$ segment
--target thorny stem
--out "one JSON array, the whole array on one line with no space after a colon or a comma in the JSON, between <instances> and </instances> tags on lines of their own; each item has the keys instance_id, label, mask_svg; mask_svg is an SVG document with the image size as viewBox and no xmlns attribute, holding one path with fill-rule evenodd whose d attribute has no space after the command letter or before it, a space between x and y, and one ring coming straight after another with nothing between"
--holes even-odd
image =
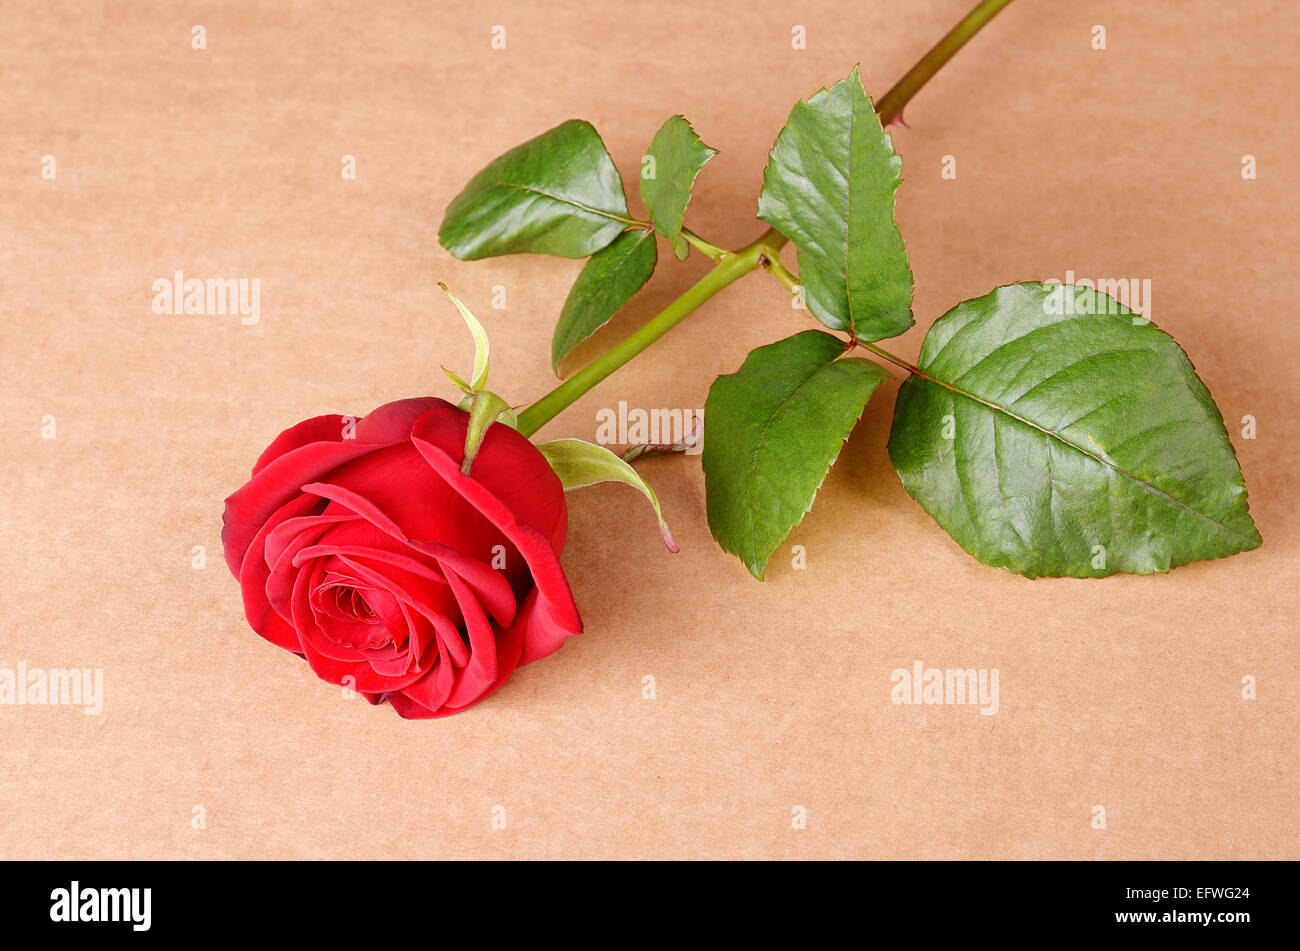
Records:
<instances>
[{"instance_id":1,"label":"thorny stem","mask_svg":"<svg viewBox=\"0 0 1300 951\"><path fill-rule=\"evenodd\" d=\"M998 13L1013 0L981 0L971 12L965 17L928 52L875 104L883 124L887 125L901 116L904 106L974 35Z\"/></svg>"},{"instance_id":2,"label":"thorny stem","mask_svg":"<svg viewBox=\"0 0 1300 951\"><path fill-rule=\"evenodd\" d=\"M722 289L759 267L761 260L770 260L789 239L771 230L744 249L729 253L698 282L651 320L605 353L595 359L518 415L518 432L529 437L548 421L582 395L642 351Z\"/></svg>"},{"instance_id":3,"label":"thorny stem","mask_svg":"<svg viewBox=\"0 0 1300 951\"><path fill-rule=\"evenodd\" d=\"M764 266L770 273L783 283L792 294L798 293L800 287L797 278L788 271L780 261L779 258L774 257L767 260Z\"/></svg>"},{"instance_id":4,"label":"thorny stem","mask_svg":"<svg viewBox=\"0 0 1300 951\"><path fill-rule=\"evenodd\" d=\"M794 292L798 281L779 261L777 254L789 239L770 227L753 243L733 253L712 244L683 228L682 237L715 262L714 268L654 318L605 353L597 357L518 415L518 432L529 437L551 419L670 330L725 287L758 268L769 271ZM959 49L1012 0L983 0L925 55L876 103L876 112L886 126L901 115L904 105L946 64ZM915 375L918 368L874 344L857 341L862 347ZM647 228L649 223L629 222Z\"/></svg>"}]
</instances>

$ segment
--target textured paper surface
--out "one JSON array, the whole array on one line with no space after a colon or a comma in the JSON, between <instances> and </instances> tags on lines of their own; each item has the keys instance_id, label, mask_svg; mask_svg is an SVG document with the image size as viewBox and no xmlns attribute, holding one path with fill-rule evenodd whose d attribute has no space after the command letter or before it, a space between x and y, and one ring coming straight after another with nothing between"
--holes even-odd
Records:
<instances>
[{"instance_id":1,"label":"textured paper surface","mask_svg":"<svg viewBox=\"0 0 1300 951\"><path fill-rule=\"evenodd\" d=\"M530 256L458 263L436 244L440 213L464 182L497 153L572 116L593 121L630 184L658 123L681 112L720 154L702 172L687 223L714 242L738 247L762 231L752 218L766 154L793 102L861 67L867 90L879 95L968 9L969 0L728 4L106 3L6 3L0 17L0 174L3 456L0 460L0 666L102 668L103 713L62 706L0 706L0 855L6 858L528 857L1293 858L1297 855L1297 415L1295 48L1300 41L1300 8L1288 3L1014 3L907 108L899 218L915 271L917 328L891 346L911 358L937 315L1004 282L1077 276L1150 278L1153 318L1185 347L1221 407L1241 460L1264 548L1158 577L1029 581L974 564L904 492L883 451L897 382L881 386L816 504L759 584L708 538L698 457L644 463L683 552L665 554L643 499L621 486L573 495L566 561L587 631L471 711L437 722L407 722L316 680L305 664L252 634L219 551L221 503L280 429L324 411L357 414L396 397L449 393L438 364L469 370L473 345L435 281L446 280L493 334L493 382L521 402L550 388L549 333L580 263ZM733 287L542 431L591 439L601 407L703 407L708 383L758 345L815 325L759 274ZM892 704L890 673L919 661L938 668L998 668L1000 710ZM260 279L260 320L153 314L153 280L184 275ZM668 260L628 312L578 353L589 357L673 299L706 269L698 255L682 266ZM791 567L791 544L806 548L806 570ZM342 156L356 156L356 181L341 177ZM807 50L791 49L793 26L806 27ZM507 309L490 308L494 284L506 288ZM956 157L957 179L940 178L944 155ZM205 26L206 50L191 49L193 25ZM1107 27L1107 50L1091 48L1096 24ZM493 26L506 27L506 50L491 49ZM1258 178L1241 177L1245 154L1256 156Z\"/></svg>"}]
</instances>

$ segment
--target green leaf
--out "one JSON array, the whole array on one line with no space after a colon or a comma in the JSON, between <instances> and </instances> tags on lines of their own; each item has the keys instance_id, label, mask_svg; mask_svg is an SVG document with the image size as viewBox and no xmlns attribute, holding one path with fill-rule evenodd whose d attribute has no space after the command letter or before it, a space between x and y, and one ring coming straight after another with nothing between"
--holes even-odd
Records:
<instances>
[{"instance_id":1,"label":"green leaf","mask_svg":"<svg viewBox=\"0 0 1300 951\"><path fill-rule=\"evenodd\" d=\"M608 322L623 305L644 285L654 271L657 259L656 244L653 231L642 229L625 233L607 247L593 255L581 271L566 300L552 338L552 364L557 373L561 361L580 344Z\"/></svg>"},{"instance_id":2,"label":"green leaf","mask_svg":"<svg viewBox=\"0 0 1300 951\"><path fill-rule=\"evenodd\" d=\"M570 120L500 156L475 176L448 207L439 234L440 243L459 259L473 259L513 253L543 253L572 258L586 257L611 243L630 222L621 179L595 128L583 120Z\"/></svg>"},{"instance_id":3,"label":"green leaf","mask_svg":"<svg viewBox=\"0 0 1300 951\"><path fill-rule=\"evenodd\" d=\"M799 275L808 309L829 328L848 331L859 340L869 342L895 336L913 324L911 312L913 281L902 236L894 222L894 193L900 181L901 163L867 96L856 67L846 79L795 105L771 152L759 201L758 217L792 239L798 250Z\"/></svg>"},{"instance_id":4,"label":"green leaf","mask_svg":"<svg viewBox=\"0 0 1300 951\"><path fill-rule=\"evenodd\" d=\"M841 359L845 342L821 331L808 331L752 351L735 374L720 376L711 387L705 407L706 433L702 461L706 484L706 506L710 529L722 548L739 556L749 570L761 580L772 553L811 507L816 494L873 391L889 374L877 364L863 359Z\"/></svg>"},{"instance_id":5,"label":"green leaf","mask_svg":"<svg viewBox=\"0 0 1300 951\"><path fill-rule=\"evenodd\" d=\"M670 118L662 125L654 137L647 153L653 160L654 177L647 178L643 171L640 184L641 196L658 233L668 238L678 259L685 257L679 236L682 229L685 210L690 200L693 184L700 170L717 152L701 141L685 118L679 115Z\"/></svg>"},{"instance_id":6,"label":"green leaf","mask_svg":"<svg viewBox=\"0 0 1300 951\"><path fill-rule=\"evenodd\" d=\"M578 488L609 481L618 481L634 486L650 501L657 519L661 537L669 550L675 553L679 551L663 517L659 501L651 488L631 466L611 451L601 446L576 439L568 438L540 444L536 447L547 460L566 490Z\"/></svg>"},{"instance_id":7,"label":"green leaf","mask_svg":"<svg viewBox=\"0 0 1300 951\"><path fill-rule=\"evenodd\" d=\"M468 327L474 340L476 349L472 381L467 385L444 367L444 371L463 391L480 389L486 385L489 368L490 349L487 333L479 321L468 309L448 288L444 283L439 282L439 286L454 303Z\"/></svg>"},{"instance_id":8,"label":"green leaf","mask_svg":"<svg viewBox=\"0 0 1300 951\"><path fill-rule=\"evenodd\" d=\"M967 552L983 563L1029 576L1091 576L1162 571L1193 561L1221 557L1260 546L1261 540L1250 516L1242 476L1219 411L1188 358L1172 338L1103 294L1083 287L1017 283L959 305L938 320L927 335L918 363L922 375L909 377L900 390L888 449L906 489Z\"/></svg>"}]
</instances>

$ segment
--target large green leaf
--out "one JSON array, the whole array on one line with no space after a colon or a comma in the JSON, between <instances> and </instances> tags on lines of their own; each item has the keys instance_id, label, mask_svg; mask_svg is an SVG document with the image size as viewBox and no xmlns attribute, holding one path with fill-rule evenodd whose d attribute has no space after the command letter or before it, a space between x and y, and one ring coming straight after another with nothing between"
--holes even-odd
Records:
<instances>
[{"instance_id":1,"label":"large green leaf","mask_svg":"<svg viewBox=\"0 0 1300 951\"><path fill-rule=\"evenodd\" d=\"M643 229L625 233L607 247L593 255L581 271L566 300L552 338L552 365L557 372L561 361L577 346L610 320L619 309L646 283L656 267L657 253L654 232Z\"/></svg>"},{"instance_id":2,"label":"large green leaf","mask_svg":"<svg viewBox=\"0 0 1300 951\"><path fill-rule=\"evenodd\" d=\"M816 494L874 389L889 375L878 364L862 359L841 359L845 342L821 331L808 331L752 351L736 373L719 377L711 387L705 407L706 433L702 462L706 483L706 504L709 527L722 548L737 555L754 575L761 579L772 553L811 507Z\"/></svg>"},{"instance_id":3,"label":"large green leaf","mask_svg":"<svg viewBox=\"0 0 1300 951\"><path fill-rule=\"evenodd\" d=\"M439 241L458 258L471 259L514 253L543 253L572 258L588 256L612 242L630 221L621 179L595 128L583 120L570 120L503 154L478 173L449 205L439 232Z\"/></svg>"},{"instance_id":4,"label":"large green leaf","mask_svg":"<svg viewBox=\"0 0 1300 951\"><path fill-rule=\"evenodd\" d=\"M644 163L640 186L641 196L657 232L667 237L680 257L684 256L678 249L681 244L679 237L694 181L702 168L717 152L702 142L684 117L678 115L668 119L657 132L646 155L652 159L653 176L647 177Z\"/></svg>"},{"instance_id":5,"label":"large green leaf","mask_svg":"<svg viewBox=\"0 0 1300 951\"><path fill-rule=\"evenodd\" d=\"M1101 576L1118 572L1146 573L1255 548L1262 542L1249 514L1243 479L1219 411L1183 350L1169 336L1104 295L1088 288L1017 283L959 305L938 320L925 338L916 374L900 388L888 449L906 489L962 547L981 562L1029 576Z\"/></svg>"},{"instance_id":6,"label":"large green leaf","mask_svg":"<svg viewBox=\"0 0 1300 951\"><path fill-rule=\"evenodd\" d=\"M844 80L795 105L769 156L757 216L793 240L798 250L799 275L808 309L830 328L849 332L866 343L898 335L912 324L911 307L913 281L902 236L894 222L894 193L900 181L901 163L881 125L856 69Z\"/></svg>"}]
</instances>

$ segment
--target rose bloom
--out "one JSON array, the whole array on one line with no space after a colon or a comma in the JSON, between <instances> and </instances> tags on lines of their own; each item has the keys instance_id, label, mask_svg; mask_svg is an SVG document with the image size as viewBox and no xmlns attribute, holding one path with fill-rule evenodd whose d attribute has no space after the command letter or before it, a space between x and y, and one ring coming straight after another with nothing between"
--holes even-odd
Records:
<instances>
[{"instance_id":1,"label":"rose bloom","mask_svg":"<svg viewBox=\"0 0 1300 951\"><path fill-rule=\"evenodd\" d=\"M568 524L562 483L533 444L506 425L494 424L488 430L468 476L460 473L469 415L441 399L419 398L388 403L358 421L332 414L307 420L281 433L258 459L249 482L227 499L222 537L227 563L240 584L248 623L264 638L305 658L317 675L331 683L348 685L375 703L389 702L403 718L430 718L456 713L485 699L521 665L551 654L582 625L559 560Z\"/></svg>"}]
</instances>

